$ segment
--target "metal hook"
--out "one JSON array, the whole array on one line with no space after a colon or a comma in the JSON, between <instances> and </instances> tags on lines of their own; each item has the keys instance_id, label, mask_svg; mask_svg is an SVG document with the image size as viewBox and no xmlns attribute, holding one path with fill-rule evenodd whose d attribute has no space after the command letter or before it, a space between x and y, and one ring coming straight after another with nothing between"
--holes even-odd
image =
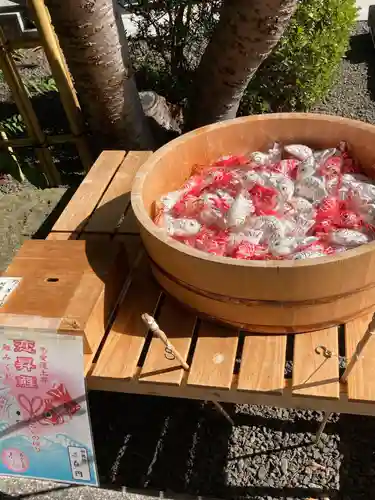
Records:
<instances>
[{"instance_id":1,"label":"metal hook","mask_svg":"<svg viewBox=\"0 0 375 500\"><path fill-rule=\"evenodd\" d=\"M175 358L175 356L173 352L169 347L165 347L164 351L164 355L167 360L174 360Z\"/></svg>"},{"instance_id":2,"label":"metal hook","mask_svg":"<svg viewBox=\"0 0 375 500\"><path fill-rule=\"evenodd\" d=\"M320 345L315 348L315 352L319 355L323 355L326 358L330 358L333 356L333 352L322 345Z\"/></svg>"}]
</instances>

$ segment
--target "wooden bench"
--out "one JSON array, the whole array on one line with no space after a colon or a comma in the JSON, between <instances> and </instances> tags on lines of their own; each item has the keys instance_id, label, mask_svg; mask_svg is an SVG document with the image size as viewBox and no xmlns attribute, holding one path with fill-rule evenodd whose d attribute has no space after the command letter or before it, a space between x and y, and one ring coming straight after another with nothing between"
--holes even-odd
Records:
<instances>
[{"instance_id":1,"label":"wooden bench","mask_svg":"<svg viewBox=\"0 0 375 500\"><path fill-rule=\"evenodd\" d=\"M339 345L345 345L345 357L351 360L371 320L371 314L341 326L299 335L262 336L220 326L200 319L165 294L151 276L146 257L143 252L134 215L131 208L129 195L134 174L150 153L138 152L106 151L101 154L49 234L48 240L86 239L103 246L110 240L122 242L132 268L125 282L120 305L98 349L84 357L89 389L188 398L218 402L260 404L290 408L301 408L375 416L375 338L368 333L365 355L360 355L345 384L339 379ZM153 315L175 348L186 361L189 369L185 370L159 338L152 336L140 317L145 311ZM291 378L284 377L287 352L292 352L293 369Z\"/></svg>"}]
</instances>

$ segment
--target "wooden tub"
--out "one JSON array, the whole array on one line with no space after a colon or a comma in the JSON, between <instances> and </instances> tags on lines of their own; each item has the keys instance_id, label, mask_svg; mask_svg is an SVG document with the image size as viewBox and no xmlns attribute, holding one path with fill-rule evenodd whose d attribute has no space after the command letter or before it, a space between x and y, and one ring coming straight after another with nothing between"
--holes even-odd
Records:
<instances>
[{"instance_id":1,"label":"wooden tub","mask_svg":"<svg viewBox=\"0 0 375 500\"><path fill-rule=\"evenodd\" d=\"M184 135L161 148L148 159L137 173L132 192L132 206L140 224L141 236L150 259L154 275L163 288L185 305L208 317L252 331L270 333L305 332L340 324L362 313L375 305L375 242L359 247L336 256L298 261L243 261L209 255L184 245L165 235L164 231L155 226L151 218L154 201L167 192L178 189L190 175L193 164L208 164L223 155L245 153L264 149L275 140L287 143L303 143L315 148L335 147L341 139L348 141L356 158L358 158L367 174L373 177L372 166L375 162L375 127L361 122L327 115L297 113L261 115L241 118L205 127Z\"/></svg>"}]
</instances>

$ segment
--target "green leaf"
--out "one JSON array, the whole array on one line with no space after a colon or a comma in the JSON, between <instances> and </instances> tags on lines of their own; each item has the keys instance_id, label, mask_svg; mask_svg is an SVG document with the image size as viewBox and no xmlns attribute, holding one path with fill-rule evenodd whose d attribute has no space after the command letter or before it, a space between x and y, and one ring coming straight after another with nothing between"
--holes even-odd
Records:
<instances>
[{"instance_id":1,"label":"green leaf","mask_svg":"<svg viewBox=\"0 0 375 500\"><path fill-rule=\"evenodd\" d=\"M240 109L241 113L246 114L257 112L263 107L263 102L267 102L271 111L279 111L308 110L316 102L327 94L338 73L339 64L347 49L351 32L356 20L356 0L300 0L296 12L279 44L255 74L246 91ZM258 89L256 101L251 97Z\"/></svg>"}]
</instances>

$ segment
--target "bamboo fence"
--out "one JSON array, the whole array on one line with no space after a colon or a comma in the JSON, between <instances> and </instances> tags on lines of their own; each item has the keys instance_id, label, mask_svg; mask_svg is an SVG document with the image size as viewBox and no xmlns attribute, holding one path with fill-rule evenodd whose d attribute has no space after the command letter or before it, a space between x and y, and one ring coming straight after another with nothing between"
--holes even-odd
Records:
<instances>
[{"instance_id":1,"label":"bamboo fence","mask_svg":"<svg viewBox=\"0 0 375 500\"><path fill-rule=\"evenodd\" d=\"M4 31L0 26L0 68L3 72L4 78L11 90L14 101L25 124L28 137L8 139L4 131L0 131L0 148L6 151L14 158L15 153L13 148L33 147L41 169L49 186L57 186L61 181L59 171L54 163L50 148L51 145L68 143L74 143L85 171L89 170L93 162L86 136L84 120L71 77L51 21L48 10L43 0L28 0L28 6L38 33L38 38L34 40L22 39L10 40L6 38ZM39 47L43 48L50 66L52 74L59 92L60 98L68 120L71 133L52 136L44 133L32 105L31 99L21 78L13 58L12 53L15 49Z\"/></svg>"}]
</instances>

